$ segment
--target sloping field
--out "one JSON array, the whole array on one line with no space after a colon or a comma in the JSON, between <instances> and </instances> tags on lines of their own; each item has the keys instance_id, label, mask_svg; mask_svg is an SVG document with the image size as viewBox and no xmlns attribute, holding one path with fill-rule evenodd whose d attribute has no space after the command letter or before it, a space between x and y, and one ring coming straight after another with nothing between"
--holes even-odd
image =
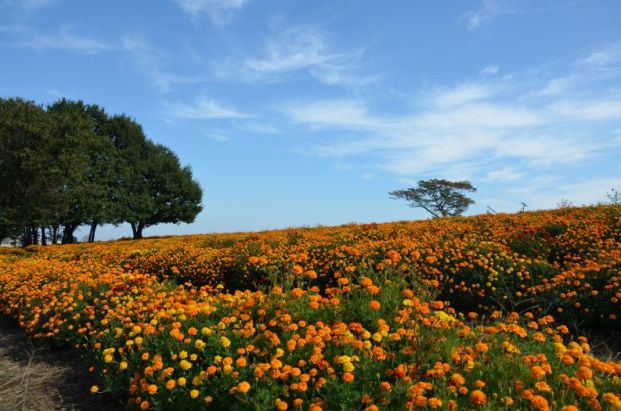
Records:
<instances>
[{"instance_id":1,"label":"sloping field","mask_svg":"<svg viewBox=\"0 0 621 411\"><path fill-rule=\"evenodd\" d=\"M0 310L34 336L82 352L106 382L92 391L108 391L128 397L130 409L202 409L206 406L223 409L406 409L410 408L479 409L621 409L621 362L592 355L586 338L577 336L577 330L613 337L621 328L621 211L614 207L595 207L506 215L233 234L190 236L3 251L0 257Z\"/></svg>"}]
</instances>

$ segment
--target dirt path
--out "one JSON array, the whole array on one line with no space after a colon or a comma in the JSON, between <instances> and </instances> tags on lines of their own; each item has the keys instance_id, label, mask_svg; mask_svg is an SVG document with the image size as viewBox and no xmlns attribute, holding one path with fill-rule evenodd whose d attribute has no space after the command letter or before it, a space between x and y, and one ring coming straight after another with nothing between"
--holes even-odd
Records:
<instances>
[{"instance_id":1,"label":"dirt path","mask_svg":"<svg viewBox=\"0 0 621 411\"><path fill-rule=\"evenodd\" d=\"M119 400L105 394L92 395L89 388L100 383L95 376L88 372L88 365L76 355L76 351L72 349L60 349L51 347L45 343L28 339L25 333L10 320L0 317L0 411L56 411L61 410L84 411L119 411L124 409Z\"/></svg>"}]
</instances>

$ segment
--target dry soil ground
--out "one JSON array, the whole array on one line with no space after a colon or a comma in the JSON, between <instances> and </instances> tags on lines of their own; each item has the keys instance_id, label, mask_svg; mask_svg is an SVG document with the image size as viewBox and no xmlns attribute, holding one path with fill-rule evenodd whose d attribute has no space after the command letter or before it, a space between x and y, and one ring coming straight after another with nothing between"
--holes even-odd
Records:
<instances>
[{"instance_id":1,"label":"dry soil ground","mask_svg":"<svg viewBox=\"0 0 621 411\"><path fill-rule=\"evenodd\" d=\"M118 411L123 410L119 400L105 394L90 394L90 386L100 383L95 376L88 372L88 366L80 359L75 350L53 348L44 343L28 339L24 332L11 321L0 317L0 411L55 411L59 410L88 411L100 410L105 411Z\"/></svg>"}]
</instances>

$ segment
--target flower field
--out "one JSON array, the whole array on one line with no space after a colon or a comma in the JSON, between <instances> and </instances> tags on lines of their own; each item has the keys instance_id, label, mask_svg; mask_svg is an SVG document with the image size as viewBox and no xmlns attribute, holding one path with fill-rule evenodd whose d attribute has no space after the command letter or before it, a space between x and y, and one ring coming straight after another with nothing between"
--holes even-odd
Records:
<instances>
[{"instance_id":1,"label":"flower field","mask_svg":"<svg viewBox=\"0 0 621 411\"><path fill-rule=\"evenodd\" d=\"M268 232L188 236L0 251L0 312L15 319L34 337L72 346L92 360L92 371L101 375L105 383L91 391L111 391L126 399L130 409L308 409L312 410L451 409L621 410L621 361L593 356L587 340L574 330L595 329L612 334L621 331L621 214L616 207L591 207L528 213L491 215L426 221L292 229Z\"/></svg>"}]
</instances>

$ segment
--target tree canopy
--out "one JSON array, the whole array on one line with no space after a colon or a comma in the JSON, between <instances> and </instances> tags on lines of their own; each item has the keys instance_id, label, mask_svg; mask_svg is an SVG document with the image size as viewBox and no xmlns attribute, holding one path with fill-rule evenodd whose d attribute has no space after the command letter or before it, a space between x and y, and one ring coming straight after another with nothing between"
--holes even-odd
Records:
<instances>
[{"instance_id":1,"label":"tree canopy","mask_svg":"<svg viewBox=\"0 0 621 411\"><path fill-rule=\"evenodd\" d=\"M40 242L45 243L48 238L54 242L61 236L63 243L73 242L75 229L83 225L90 226L89 241L94 241L97 226L108 223L117 225L127 221L132 227L134 238L141 238L143 228L162 223L192 222L202 209L202 189L193 178L189 167L181 165L177 156L167 147L154 143L145 136L141 125L126 115L109 115L99 106L63 98L46 107L20 98L0 99L0 237L20 236L24 245Z\"/></svg>"},{"instance_id":2,"label":"tree canopy","mask_svg":"<svg viewBox=\"0 0 621 411\"><path fill-rule=\"evenodd\" d=\"M476 192L476 188L468 181L458 181L454 182L443 179L432 179L428 180L420 180L415 188L410 188L389 192L390 197L394 199L405 199L411 207L415 207L422 208L431 214L435 217L457 216L462 214L475 201L463 194L463 192Z\"/></svg>"}]
</instances>

